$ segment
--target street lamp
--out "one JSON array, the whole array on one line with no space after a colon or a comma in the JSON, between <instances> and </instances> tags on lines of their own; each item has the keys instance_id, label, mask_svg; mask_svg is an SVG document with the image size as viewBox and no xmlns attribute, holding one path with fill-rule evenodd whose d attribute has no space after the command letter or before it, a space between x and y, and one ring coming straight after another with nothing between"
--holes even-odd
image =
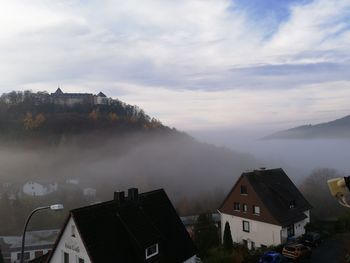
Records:
<instances>
[{"instance_id":1,"label":"street lamp","mask_svg":"<svg viewBox=\"0 0 350 263\"><path fill-rule=\"evenodd\" d=\"M64 209L64 206L61 204L55 204L53 205L52 205L41 207L36 208L31 212L26 221L22 236L21 256L21 263L25 262L24 261L24 256L25 238L26 230L29 222L34 213L39 212L37 211L49 209L55 211L59 211Z\"/></svg>"}]
</instances>

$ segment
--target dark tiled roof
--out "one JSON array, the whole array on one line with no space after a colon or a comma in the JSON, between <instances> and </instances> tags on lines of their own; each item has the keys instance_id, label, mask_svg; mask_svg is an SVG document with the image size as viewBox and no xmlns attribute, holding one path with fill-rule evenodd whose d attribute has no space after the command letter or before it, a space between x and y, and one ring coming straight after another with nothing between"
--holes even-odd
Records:
<instances>
[{"instance_id":1,"label":"dark tiled roof","mask_svg":"<svg viewBox=\"0 0 350 263\"><path fill-rule=\"evenodd\" d=\"M29 261L29 263L45 263L48 257L49 253L47 253L43 255L34 259Z\"/></svg>"},{"instance_id":2,"label":"dark tiled roof","mask_svg":"<svg viewBox=\"0 0 350 263\"><path fill-rule=\"evenodd\" d=\"M244 173L241 175L246 177L262 201L274 217L283 227L306 218L305 211L309 210L311 206L287 175L281 168L277 169L263 170L255 170L251 172ZM295 208L290 208L291 201L295 203Z\"/></svg>"},{"instance_id":3,"label":"dark tiled roof","mask_svg":"<svg viewBox=\"0 0 350 263\"><path fill-rule=\"evenodd\" d=\"M124 201L121 205L114 201L110 201L77 209L71 211L71 215L75 221L78 230L82 238L92 262L164 262L169 263L182 262L195 255L196 250L185 228L163 189L139 194L139 201ZM156 243L159 245L159 254L145 261L145 249Z\"/></svg>"},{"instance_id":4,"label":"dark tiled roof","mask_svg":"<svg viewBox=\"0 0 350 263\"><path fill-rule=\"evenodd\" d=\"M102 97L106 97L106 95L104 94L105 93L99 92L97 96Z\"/></svg>"}]
</instances>

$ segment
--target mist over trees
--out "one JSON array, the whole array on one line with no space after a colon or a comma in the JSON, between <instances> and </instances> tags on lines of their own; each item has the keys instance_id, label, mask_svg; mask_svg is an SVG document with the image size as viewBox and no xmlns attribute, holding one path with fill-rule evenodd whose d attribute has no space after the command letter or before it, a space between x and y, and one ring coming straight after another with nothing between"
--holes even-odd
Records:
<instances>
[{"instance_id":1,"label":"mist over trees","mask_svg":"<svg viewBox=\"0 0 350 263\"><path fill-rule=\"evenodd\" d=\"M315 219L319 219L336 218L345 213L347 209L341 206L331 194L328 187L327 180L334 178L341 177L345 176L335 169L325 168L319 168L312 171L310 175L306 177L299 187L301 191L305 197L310 203L313 207L312 212L312 216Z\"/></svg>"},{"instance_id":2,"label":"mist over trees","mask_svg":"<svg viewBox=\"0 0 350 263\"><path fill-rule=\"evenodd\" d=\"M187 135L165 126L155 119L150 117L137 107L115 100L109 105L98 105L80 104L69 106L53 104L48 93L44 92L35 93L26 91L3 94L0 99L0 195L0 214L7 213L3 220L10 223L0 225L0 233L9 233L21 228L27 213L36 206L52 202L64 203L66 210L96 202L112 199L114 191L127 189L131 187L138 187L141 192L161 188L165 189L181 215L197 214L204 211L215 211L231 186L244 170L254 168L258 162L252 156L235 152L225 148L199 142ZM44 185L57 184L58 190L44 196L26 196L22 191L23 185L29 181ZM45 223L33 221L33 228L57 227L64 217L65 213L58 215L44 215ZM87 200L81 192L88 187L97 191L93 199ZM79 182L76 186L66 183L74 179Z\"/></svg>"}]
</instances>

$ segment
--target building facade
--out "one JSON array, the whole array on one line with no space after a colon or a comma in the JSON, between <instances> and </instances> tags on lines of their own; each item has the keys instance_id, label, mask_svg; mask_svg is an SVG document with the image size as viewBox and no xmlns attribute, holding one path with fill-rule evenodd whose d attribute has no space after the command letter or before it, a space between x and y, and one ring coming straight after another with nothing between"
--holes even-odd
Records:
<instances>
[{"instance_id":1,"label":"building facade","mask_svg":"<svg viewBox=\"0 0 350 263\"><path fill-rule=\"evenodd\" d=\"M128 191L127 199L123 192L116 192L114 200L72 210L69 215L56 241L53 251L47 257L46 262L55 263L68 263L113 262L163 262L196 263L196 248L166 194L163 190L158 190L139 194L137 189L133 188Z\"/></svg>"},{"instance_id":2,"label":"building facade","mask_svg":"<svg viewBox=\"0 0 350 263\"><path fill-rule=\"evenodd\" d=\"M246 173L241 175L219 209L221 217L222 231L222 237L224 232L226 222L230 224L231 235L234 242L245 244L249 249L286 243L289 239L293 239L300 236L305 233L305 226L310 220L310 205L282 169L270 169L272 170L261 169Z\"/></svg>"}]
</instances>

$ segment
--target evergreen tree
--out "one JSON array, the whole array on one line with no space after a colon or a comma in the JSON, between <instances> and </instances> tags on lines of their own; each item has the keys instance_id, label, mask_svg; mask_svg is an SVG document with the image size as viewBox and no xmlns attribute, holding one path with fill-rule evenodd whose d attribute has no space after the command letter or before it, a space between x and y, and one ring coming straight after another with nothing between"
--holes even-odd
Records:
<instances>
[{"instance_id":1,"label":"evergreen tree","mask_svg":"<svg viewBox=\"0 0 350 263\"><path fill-rule=\"evenodd\" d=\"M228 222L225 223L225 224L223 240L223 245L225 250L231 251L233 246L233 242L231 234L230 226Z\"/></svg>"},{"instance_id":2,"label":"evergreen tree","mask_svg":"<svg viewBox=\"0 0 350 263\"><path fill-rule=\"evenodd\" d=\"M210 249L215 247L219 245L219 240L218 229L212 219L212 218L211 214L200 214L194 226L194 240L197 247L199 251L199 256L203 256L207 255Z\"/></svg>"}]
</instances>

